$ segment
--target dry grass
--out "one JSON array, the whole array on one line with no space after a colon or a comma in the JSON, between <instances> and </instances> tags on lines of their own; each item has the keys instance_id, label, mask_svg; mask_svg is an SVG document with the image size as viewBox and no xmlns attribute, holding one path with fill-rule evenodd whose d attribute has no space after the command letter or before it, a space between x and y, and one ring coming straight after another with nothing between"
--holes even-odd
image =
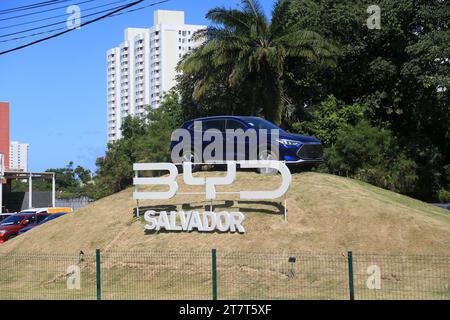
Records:
<instances>
[{"instance_id":1,"label":"dry grass","mask_svg":"<svg viewBox=\"0 0 450 320\"><path fill-rule=\"evenodd\" d=\"M356 285L363 298L384 298L413 297L409 286L421 287L432 298L446 297L445 289L449 282L448 261L435 265L408 263L403 265L389 258L380 258L379 254L423 254L450 255L450 215L443 209L353 180L325 174L306 173L295 174L287 198L289 211L288 222L284 222L280 200L251 202L220 198L215 203L218 210L241 210L245 215L246 234L232 234L170 233L164 232L145 234L143 220L132 216L135 207L131 188L93 203L73 214L59 218L14 239L0 246L0 253L65 254L76 256L80 250L91 255L97 247L103 251L104 298L191 298L210 299L210 258L207 252L215 247L221 255L218 262L219 284L219 297L244 298L330 298L345 299L348 293L345 257L341 253L351 250L356 253L377 253L379 258L375 262L388 272L384 281L391 290L377 296L364 290L368 260L355 261ZM21 297L79 297L74 293L66 293L64 273L67 263L63 263L57 271L51 269L46 281L62 274L62 279L54 284L42 283ZM278 183L280 177L259 175L251 172L239 172L237 181L233 186L221 187L221 191L253 190L269 189ZM178 208L203 210L210 203L201 196L176 196L168 201L147 201L140 206L162 207L174 206ZM85 293L79 292L82 297L95 298L95 269L90 265L82 270L88 285ZM164 254L165 250L181 251L198 250L207 253L197 257L175 257L171 260ZM118 255L113 253L130 251L163 252L160 259ZM297 262L294 278L290 276L291 267L287 262L288 254L300 252L310 256ZM226 252L271 252L281 254L258 259L249 254L239 257L230 256ZM10 279L9 288L22 288L23 284L20 278ZM420 274L426 280L414 285L409 281ZM19 294L9 290L7 294L0 292L1 297L14 298ZM45 286L53 288L55 293L40 293ZM180 191L187 191L186 187L179 178ZM207 172L199 175L216 175L224 172ZM330 252L327 256L315 255L319 252ZM432 276L438 274L441 278L426 277L427 273ZM193 191L203 191L202 187L195 187ZM423 297L423 292L418 292L418 298ZM38 266L29 266L30 272ZM400 297L396 291L406 294Z\"/></svg>"},{"instance_id":2,"label":"dry grass","mask_svg":"<svg viewBox=\"0 0 450 320\"><path fill-rule=\"evenodd\" d=\"M37 228L6 243L0 247L0 252L32 252L77 254L81 250L92 253L96 247L108 251L150 250L159 249L215 249L233 251L270 251L274 252L311 251L344 252L350 250L357 252L450 254L450 215L447 211L428 204L353 180L325 174L307 173L294 175L292 184L287 196L289 213L288 222L284 222L280 201L254 202L234 201L229 209L243 211L246 217L244 224L246 231L244 235L236 234L165 233L145 234L142 220L132 217L135 203L132 199L132 190L128 189L93 203L71 215L65 216ZM249 172L239 172L236 184L220 190L267 189L275 185L280 178L276 176L264 176ZM178 196L168 201L148 201L140 205L162 207L174 204L178 209L191 207L201 210L210 203L201 196L190 196ZM225 197L214 202L221 211L220 205L225 206ZM180 189L187 191L180 178ZM195 187L194 191L202 191L202 187ZM207 172L212 175L217 173Z\"/></svg>"}]
</instances>

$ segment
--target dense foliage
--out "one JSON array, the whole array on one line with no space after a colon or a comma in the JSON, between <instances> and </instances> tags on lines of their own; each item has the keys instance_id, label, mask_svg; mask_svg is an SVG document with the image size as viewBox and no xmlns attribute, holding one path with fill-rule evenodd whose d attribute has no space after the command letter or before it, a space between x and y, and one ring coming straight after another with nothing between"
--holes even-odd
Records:
<instances>
[{"instance_id":1,"label":"dense foliage","mask_svg":"<svg viewBox=\"0 0 450 320\"><path fill-rule=\"evenodd\" d=\"M148 108L147 116L140 118L128 116L122 125L122 139L108 145L108 149L105 157L97 159L98 170L95 182L100 191L100 195L105 195L120 191L131 184L133 175L132 164L140 162L166 162L170 160L170 138L172 131L181 125L183 121L178 96L174 91L166 95L159 108L155 109Z\"/></svg>"},{"instance_id":2,"label":"dense foliage","mask_svg":"<svg viewBox=\"0 0 450 320\"><path fill-rule=\"evenodd\" d=\"M56 173L55 178L55 187L58 198L76 198L81 197L98 198L97 194L97 189L94 185L91 171L80 166L74 167L74 162L70 162L65 168L52 168L45 171L48 172L52 172ZM52 191L52 183L51 179L33 179L33 183L32 186L34 191ZM28 181L16 180L12 180L12 192L27 192L29 187L28 185Z\"/></svg>"},{"instance_id":3,"label":"dense foliage","mask_svg":"<svg viewBox=\"0 0 450 320\"><path fill-rule=\"evenodd\" d=\"M169 94L159 109L150 111L145 119L127 119L123 125L124 139L108 146L107 156L98 160L97 185L106 194L120 190L131 183L133 162L167 160L170 131L185 120L200 116L225 114L258 115L280 123L289 131L318 136L325 146L326 163L318 168L323 171L364 180L379 186L429 201L450 201L450 30L450 2L446 0L378 0L382 21L380 28L370 29L366 23L371 13L366 10L374 1L349 0L345 1L323 0L277 0L270 19L266 18L256 0L242 0L241 9L212 8L206 16L212 23L211 27L196 36L205 38L204 43L180 62L177 90Z\"/></svg>"}]
</instances>

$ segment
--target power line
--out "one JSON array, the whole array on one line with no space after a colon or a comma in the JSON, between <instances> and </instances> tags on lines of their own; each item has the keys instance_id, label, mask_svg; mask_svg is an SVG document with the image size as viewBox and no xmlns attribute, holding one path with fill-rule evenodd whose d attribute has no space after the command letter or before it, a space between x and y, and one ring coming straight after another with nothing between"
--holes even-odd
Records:
<instances>
[{"instance_id":1,"label":"power line","mask_svg":"<svg viewBox=\"0 0 450 320\"><path fill-rule=\"evenodd\" d=\"M16 7L0 10L0 13L14 10L18 10L20 9L32 7L38 5L49 3L57 1L58 0L49 0L51 1L46 1L32 4L23 6Z\"/></svg>"},{"instance_id":2,"label":"power line","mask_svg":"<svg viewBox=\"0 0 450 320\"><path fill-rule=\"evenodd\" d=\"M34 37L39 35L46 34L66 29L66 27L61 27L59 28L53 29L35 33L23 36L8 39L4 40L0 40L0 43L10 42L27 38ZM164 3L169 1L170 0L166 0L151 4L137 8L113 14L107 17L109 18L137 11L142 10L155 5Z\"/></svg>"},{"instance_id":3,"label":"power line","mask_svg":"<svg viewBox=\"0 0 450 320\"><path fill-rule=\"evenodd\" d=\"M44 13L57 10L60 9L66 8L68 6L66 5L64 6L62 6L50 9L42 10L37 12L27 13L29 14L24 14L17 16L0 19L0 21L5 21L23 17ZM73 5L78 5L90 2L97 1L95 0L87 0L82 2L76 3Z\"/></svg>"},{"instance_id":4,"label":"power line","mask_svg":"<svg viewBox=\"0 0 450 320\"><path fill-rule=\"evenodd\" d=\"M53 26L60 24L64 24L67 23L67 20L63 20L58 22L45 25L32 28L7 34L0 35L0 38L4 38L5 37L14 35L19 34L25 33L31 31L47 28ZM122 6L117 6L112 8L100 11L80 17L80 18L84 18L92 16L106 12L110 10L114 10L119 8Z\"/></svg>"},{"instance_id":5,"label":"power line","mask_svg":"<svg viewBox=\"0 0 450 320\"><path fill-rule=\"evenodd\" d=\"M72 13L66 13L64 14L58 15L41 19L31 21L20 23L13 25L4 27L0 27L0 30L5 29L7 29L19 26L30 24L38 22L45 21L62 17L64 17L71 14ZM103 7L108 6L119 3L124 2L129 0L120 0L115 2L114 2L89 8L83 9L81 10L84 12L89 11ZM87 1L85 2L89 2L91 1Z\"/></svg>"},{"instance_id":6,"label":"power line","mask_svg":"<svg viewBox=\"0 0 450 320\"><path fill-rule=\"evenodd\" d=\"M50 0L52 1L47 1L33 4L19 7L2 10L0 10L0 15L15 12L24 11L33 9L37 8L42 7L53 5L60 3L66 2L72 0Z\"/></svg>"},{"instance_id":7,"label":"power line","mask_svg":"<svg viewBox=\"0 0 450 320\"><path fill-rule=\"evenodd\" d=\"M109 17L123 14L122 11L126 9L134 6L146 0L138 0L113 11L108 13L104 15L91 20L80 24L80 27L82 27L95 22ZM47 40L60 36L64 34L72 31L77 29L69 29L52 35L44 38L39 39L29 43L4 51L0 52L0 56L1 55L22 49ZM139 10L167 2L170 0L165 0L150 4L144 7L138 9L130 10L128 11L131 12Z\"/></svg>"}]
</instances>

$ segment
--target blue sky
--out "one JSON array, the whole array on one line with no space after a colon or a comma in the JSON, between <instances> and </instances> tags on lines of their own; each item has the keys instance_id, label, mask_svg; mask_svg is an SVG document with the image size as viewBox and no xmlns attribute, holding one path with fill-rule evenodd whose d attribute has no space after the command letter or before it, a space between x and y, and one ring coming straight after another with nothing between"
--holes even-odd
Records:
<instances>
[{"instance_id":1,"label":"blue sky","mask_svg":"<svg viewBox=\"0 0 450 320\"><path fill-rule=\"evenodd\" d=\"M170 0L169 2L135 12L103 20L57 38L17 51L0 56L0 101L9 101L11 105L11 139L30 144L30 159L29 169L36 171L65 166L71 160L94 171L96 158L104 154L106 147L106 77L105 58L106 50L119 44L123 39L123 32L126 27L150 27L153 22L153 11L157 9L180 10L185 11L186 24L209 24L204 15L211 8L216 6L237 7L239 0ZM0 21L0 27L65 13L64 8L52 12L23 18L19 20ZM0 0L0 10L38 2L43 0L24 1ZM0 30L0 35L58 21L59 19L8 29ZM108 0L96 0L92 2L80 5L82 9L104 4ZM260 2L269 15L274 0L265 0ZM0 43L0 51L24 42ZM72 4L82 0L74 0L63 4ZM144 4L157 2L152 0L146 0ZM13 16L0 14L0 18ZM20 12L28 13L33 11Z\"/></svg>"}]
</instances>

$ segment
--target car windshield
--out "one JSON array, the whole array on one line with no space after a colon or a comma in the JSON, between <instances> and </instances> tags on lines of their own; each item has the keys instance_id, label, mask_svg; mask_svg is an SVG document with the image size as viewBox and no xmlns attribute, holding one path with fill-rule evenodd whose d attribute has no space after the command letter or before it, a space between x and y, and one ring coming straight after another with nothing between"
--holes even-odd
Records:
<instances>
[{"instance_id":1,"label":"car windshield","mask_svg":"<svg viewBox=\"0 0 450 320\"><path fill-rule=\"evenodd\" d=\"M57 218L63 215L64 214L55 214L51 215L47 217L38 224L42 224L49 221Z\"/></svg>"},{"instance_id":2,"label":"car windshield","mask_svg":"<svg viewBox=\"0 0 450 320\"><path fill-rule=\"evenodd\" d=\"M256 117L242 117L251 127L257 130L264 129L270 130L272 129L276 129L281 130L279 127L272 123L264 119Z\"/></svg>"},{"instance_id":3,"label":"car windshield","mask_svg":"<svg viewBox=\"0 0 450 320\"><path fill-rule=\"evenodd\" d=\"M25 216L21 215L13 215L4 220L0 223L0 226L4 226L15 225L17 224L25 218Z\"/></svg>"}]
</instances>

